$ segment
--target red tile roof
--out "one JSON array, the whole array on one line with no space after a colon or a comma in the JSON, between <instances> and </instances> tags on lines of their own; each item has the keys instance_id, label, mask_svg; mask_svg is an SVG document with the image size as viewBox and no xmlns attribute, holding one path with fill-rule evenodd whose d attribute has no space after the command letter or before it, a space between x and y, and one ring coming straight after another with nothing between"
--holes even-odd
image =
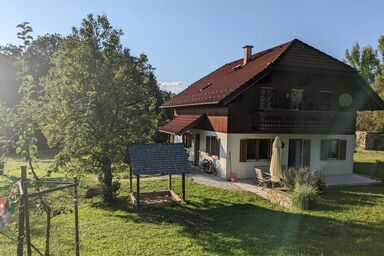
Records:
<instances>
[{"instance_id":1,"label":"red tile roof","mask_svg":"<svg viewBox=\"0 0 384 256\"><path fill-rule=\"evenodd\" d=\"M353 71L353 69L347 65L328 55L296 39L294 40L260 52L252 55L251 59L246 65L242 66L243 58L237 60L224 65L196 82L161 106L163 108L189 105L210 104L218 104L240 90L250 81L256 78L256 76L263 74L263 71L267 71L270 65L278 62L283 65L313 67L316 68L322 68Z\"/></svg>"},{"instance_id":2,"label":"red tile roof","mask_svg":"<svg viewBox=\"0 0 384 256\"><path fill-rule=\"evenodd\" d=\"M172 134L181 135L185 133L188 130L193 127L201 121L205 115L177 115L179 116L175 116L175 118L163 126L160 130L162 132Z\"/></svg>"}]
</instances>

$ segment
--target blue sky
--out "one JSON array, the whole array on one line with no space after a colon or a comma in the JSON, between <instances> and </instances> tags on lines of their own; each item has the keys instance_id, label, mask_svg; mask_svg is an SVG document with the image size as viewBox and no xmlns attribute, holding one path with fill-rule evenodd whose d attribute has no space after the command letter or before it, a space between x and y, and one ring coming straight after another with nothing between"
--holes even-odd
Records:
<instances>
[{"instance_id":1,"label":"blue sky","mask_svg":"<svg viewBox=\"0 0 384 256\"><path fill-rule=\"evenodd\" d=\"M359 41L361 45L369 44L376 46L379 35L384 34L384 1L342 1L282 1L272 0L268 1L222 0L195 0L191 1L175 0L108 1L90 0L72 0L60 1L56 0L12 1L0 0L0 44L17 43L16 34L16 25L22 21L29 21L33 27L35 36L50 33L69 34L72 26L78 26L83 18L89 13L100 14L106 13L113 26L120 28L124 31L123 44L130 49L134 55L146 52L151 64L155 67L158 80L173 90L179 91L223 64L242 57L242 46L246 44L254 45L254 52L297 38L341 60L346 49L351 47L354 42Z\"/></svg>"}]
</instances>

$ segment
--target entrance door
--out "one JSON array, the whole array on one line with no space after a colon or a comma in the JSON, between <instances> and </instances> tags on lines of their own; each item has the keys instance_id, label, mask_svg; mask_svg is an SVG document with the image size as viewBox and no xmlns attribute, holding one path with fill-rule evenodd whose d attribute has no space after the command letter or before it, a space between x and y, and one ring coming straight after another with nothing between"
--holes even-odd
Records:
<instances>
[{"instance_id":1,"label":"entrance door","mask_svg":"<svg viewBox=\"0 0 384 256\"><path fill-rule=\"evenodd\" d=\"M288 163L288 167L293 168L300 168L306 166L310 166L310 148L311 142L310 140L294 139L290 139L289 142Z\"/></svg>"},{"instance_id":2,"label":"entrance door","mask_svg":"<svg viewBox=\"0 0 384 256\"><path fill-rule=\"evenodd\" d=\"M199 160L200 144L200 134L196 134L195 137L194 154L194 165L198 166L199 164Z\"/></svg>"}]
</instances>

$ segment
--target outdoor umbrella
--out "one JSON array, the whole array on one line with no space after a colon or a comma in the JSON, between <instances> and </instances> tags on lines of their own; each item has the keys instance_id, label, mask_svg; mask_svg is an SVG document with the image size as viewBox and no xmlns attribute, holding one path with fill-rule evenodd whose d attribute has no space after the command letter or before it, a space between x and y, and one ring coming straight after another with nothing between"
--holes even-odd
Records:
<instances>
[{"instance_id":1,"label":"outdoor umbrella","mask_svg":"<svg viewBox=\"0 0 384 256\"><path fill-rule=\"evenodd\" d=\"M272 155L270 165L271 182L280 182L281 178L282 180L281 160L281 149L282 145L279 137L276 137L273 143L272 148Z\"/></svg>"}]
</instances>

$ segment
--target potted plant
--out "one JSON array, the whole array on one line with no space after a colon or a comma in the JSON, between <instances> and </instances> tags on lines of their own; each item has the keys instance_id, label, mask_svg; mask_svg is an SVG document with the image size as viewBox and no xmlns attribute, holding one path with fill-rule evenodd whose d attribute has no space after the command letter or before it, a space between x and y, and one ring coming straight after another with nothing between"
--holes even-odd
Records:
<instances>
[{"instance_id":1,"label":"potted plant","mask_svg":"<svg viewBox=\"0 0 384 256\"><path fill-rule=\"evenodd\" d=\"M232 182L236 182L237 180L237 173L233 172L231 172L230 175L230 179Z\"/></svg>"}]
</instances>

